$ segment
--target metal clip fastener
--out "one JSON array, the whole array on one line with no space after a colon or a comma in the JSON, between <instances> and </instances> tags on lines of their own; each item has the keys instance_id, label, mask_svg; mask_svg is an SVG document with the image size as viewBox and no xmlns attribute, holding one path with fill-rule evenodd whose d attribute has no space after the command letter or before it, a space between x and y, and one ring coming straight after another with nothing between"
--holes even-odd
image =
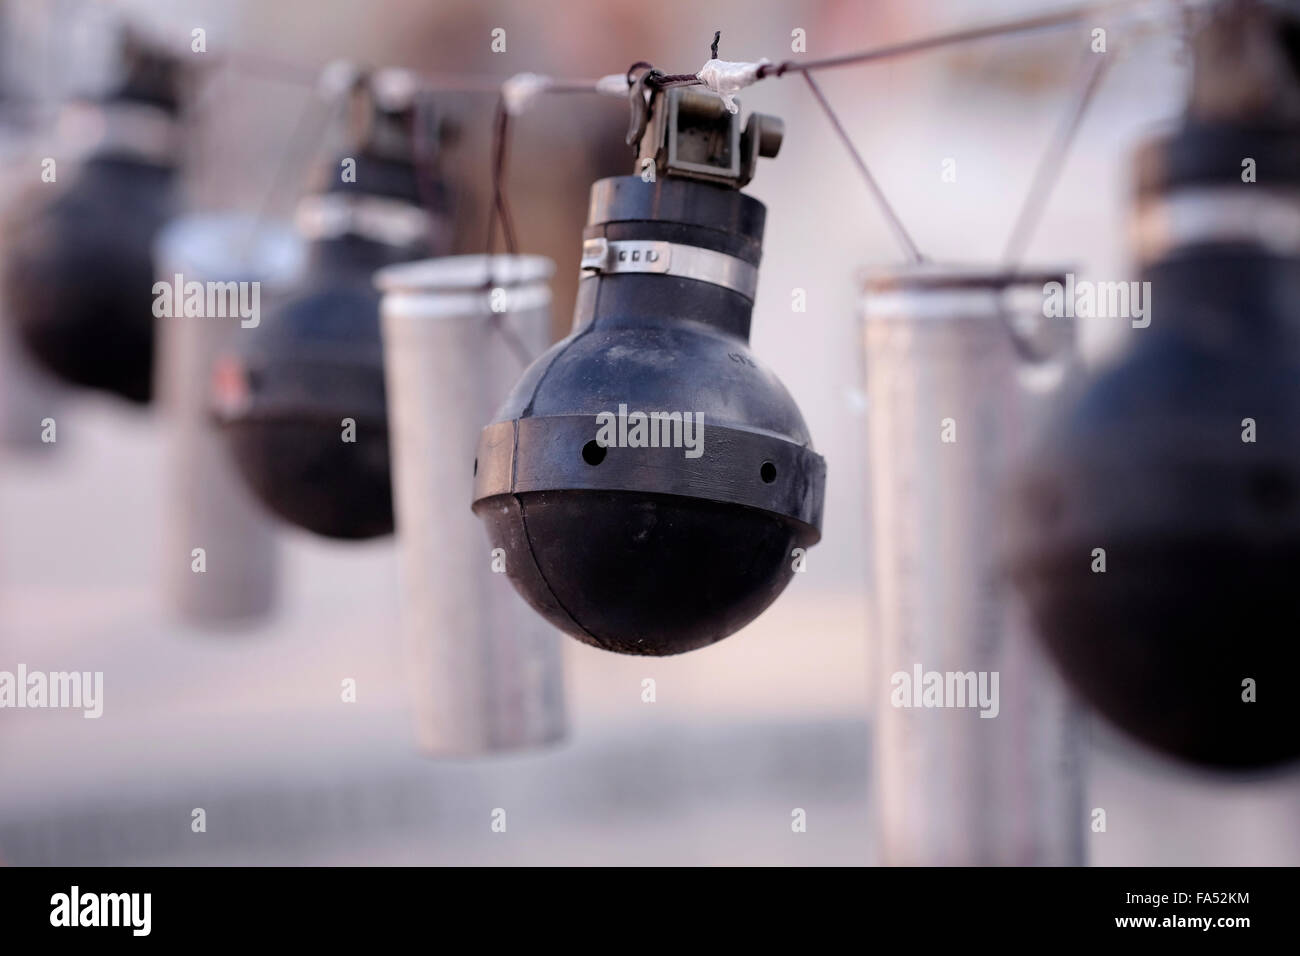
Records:
<instances>
[{"instance_id":1,"label":"metal clip fastener","mask_svg":"<svg viewBox=\"0 0 1300 956\"><path fill-rule=\"evenodd\" d=\"M699 247L651 240L609 240L602 237L584 240L580 267L584 274L652 273L670 275L721 286L753 300L757 283L757 269L751 264L733 256Z\"/></svg>"}]
</instances>

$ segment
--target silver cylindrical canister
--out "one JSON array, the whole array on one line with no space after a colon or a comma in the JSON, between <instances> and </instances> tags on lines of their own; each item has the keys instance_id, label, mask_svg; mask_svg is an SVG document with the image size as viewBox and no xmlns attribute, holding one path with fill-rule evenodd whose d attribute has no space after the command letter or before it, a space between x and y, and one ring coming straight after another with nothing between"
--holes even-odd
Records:
<instances>
[{"instance_id":1,"label":"silver cylindrical canister","mask_svg":"<svg viewBox=\"0 0 1300 956\"><path fill-rule=\"evenodd\" d=\"M382 270L375 279L383 294L381 310L397 530L402 565L404 630L419 742L423 749L439 755L472 754L546 744L562 738L565 732L560 635L529 609L507 579L504 552L493 552L482 527L471 511L479 434L520 374L528 357L540 354L549 342L551 260L534 256L458 256L399 265Z\"/></svg>"},{"instance_id":2,"label":"silver cylindrical canister","mask_svg":"<svg viewBox=\"0 0 1300 956\"><path fill-rule=\"evenodd\" d=\"M168 598L184 619L199 625L222 626L252 622L270 612L276 595L278 550L274 522L253 499L236 473L215 429L213 401L221 382L214 380L214 360L245 331L259 324L268 299L294 282L305 261L301 241L286 227L264 225L242 215L205 215L178 219L162 230L155 247L154 311L158 337L158 356L155 373L161 413L168 433L167 530L164 558ZM238 401L238 396L227 396L222 401Z\"/></svg>"},{"instance_id":3,"label":"silver cylindrical canister","mask_svg":"<svg viewBox=\"0 0 1300 956\"><path fill-rule=\"evenodd\" d=\"M1074 705L1031 641L1019 608L1011 601L999 565L999 509L1006 473L1046 401L1008 335L1008 289L1040 287L1051 278L917 267L868 277L862 302L868 427L871 544L872 698L874 702L873 795L881 862L896 865L1062 865L1082 863L1085 826L1078 725ZM1048 333L1059 341L1064 330L1059 325Z\"/></svg>"}]
</instances>

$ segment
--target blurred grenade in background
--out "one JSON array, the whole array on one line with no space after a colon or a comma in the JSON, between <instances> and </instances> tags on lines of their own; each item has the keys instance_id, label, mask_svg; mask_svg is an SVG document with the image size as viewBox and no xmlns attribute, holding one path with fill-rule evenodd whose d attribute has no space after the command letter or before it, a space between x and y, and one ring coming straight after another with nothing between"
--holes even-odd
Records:
<instances>
[{"instance_id":1,"label":"blurred grenade in background","mask_svg":"<svg viewBox=\"0 0 1300 956\"><path fill-rule=\"evenodd\" d=\"M130 35L123 42L121 79L102 100L70 103L60 120L61 132L93 144L84 162L74 169L73 156L53 156L31 175L44 177L6 215L2 277L6 316L36 361L68 384L110 392L139 404L151 400L154 345L152 246L157 233L176 211L181 137L180 114L182 71L176 58Z\"/></svg>"},{"instance_id":2,"label":"blurred grenade in background","mask_svg":"<svg viewBox=\"0 0 1300 956\"><path fill-rule=\"evenodd\" d=\"M1013 494L1011 568L1048 650L1081 696L1121 729L1162 752L1198 764L1242 770L1277 765L1300 757L1300 701L1294 689L1300 658L1300 412L1300 19L1254 3L1225 3L1198 29L1192 102L1181 128L1145 144L1139 153L1135 231L1145 306L1132 353L1092 381L1072 408L1054 422L1020 476Z\"/></svg>"},{"instance_id":3,"label":"blurred grenade in background","mask_svg":"<svg viewBox=\"0 0 1300 956\"><path fill-rule=\"evenodd\" d=\"M364 539L391 533L394 529L385 389L375 271L385 266L446 253L450 243L448 192L437 172L437 152L451 134L448 126L421 95L384 79L397 75L386 72L360 77L352 89L351 144L327 171L329 185L303 199L298 211L298 230L310 243L308 268L298 290L271 310L258 326L238 331L239 348L217 360L213 384L213 408L238 469L251 490L270 511L291 524L334 539Z\"/></svg>"}]
</instances>

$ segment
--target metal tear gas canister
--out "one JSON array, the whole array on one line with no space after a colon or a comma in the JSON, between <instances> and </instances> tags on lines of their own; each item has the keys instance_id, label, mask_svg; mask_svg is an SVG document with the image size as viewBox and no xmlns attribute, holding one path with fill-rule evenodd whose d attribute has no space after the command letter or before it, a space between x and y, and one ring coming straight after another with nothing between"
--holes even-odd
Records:
<instances>
[{"instance_id":1,"label":"metal tear gas canister","mask_svg":"<svg viewBox=\"0 0 1300 956\"><path fill-rule=\"evenodd\" d=\"M372 274L386 266L439 254L449 246L446 188L434 177L430 155L416 156L417 122L427 125L430 114L409 101L386 108L371 102L366 133L349 155L329 167L329 188L305 197L298 209L298 231L311 243L308 268L301 284L258 328L238 337L238 349L222 357L222 389L214 392L214 406L234 461L249 488L271 512L297 526L331 538L364 539L393 532L389 450L378 296ZM235 404L221 401L231 378L243 379ZM355 180L341 176L349 158L355 163Z\"/></svg>"},{"instance_id":2,"label":"metal tear gas canister","mask_svg":"<svg viewBox=\"0 0 1300 956\"><path fill-rule=\"evenodd\" d=\"M874 656L873 791L881 861L897 865L1062 865L1082 862L1083 819L1079 732L1072 702L1030 636L998 573L999 504L1005 472L1044 400L1027 376L1044 371L1024 366L1007 328L1005 291L1044 283L1050 278L925 266L868 277L863 300L871 527L871 641ZM1072 330L1059 325L1045 332L1066 350Z\"/></svg>"},{"instance_id":3,"label":"metal tear gas canister","mask_svg":"<svg viewBox=\"0 0 1300 956\"><path fill-rule=\"evenodd\" d=\"M1008 554L1044 644L1082 698L1122 731L1161 753L1207 767L1250 772L1300 759L1300 723L1294 681L1300 670L1300 592L1300 348L1300 44L1300 15L1283 34L1268 8L1224 4L1219 19L1194 39L1195 79L1188 116L1180 128L1145 143L1138 154L1134 233L1141 269L1138 282L1114 283L1146 303L1129 353L1096 375L1049 427L1020 470ZM1280 66L1272 86L1269 51L1274 46Z\"/></svg>"},{"instance_id":4,"label":"metal tear gas canister","mask_svg":"<svg viewBox=\"0 0 1300 956\"><path fill-rule=\"evenodd\" d=\"M58 156L53 167L33 166L33 177L50 172L56 179L36 183L6 217L4 262L0 274L5 300L5 319L13 324L28 351L41 365L66 383L106 391L142 404L151 398L155 332L149 292L153 276L152 247L159 230L175 213L182 137L178 116L181 66L168 55L132 46L127 53L127 67L123 83L103 101L72 104L64 114L62 126L70 139L83 139L94 146L78 170Z\"/></svg>"},{"instance_id":5,"label":"metal tear gas canister","mask_svg":"<svg viewBox=\"0 0 1300 956\"><path fill-rule=\"evenodd\" d=\"M512 556L494 552L469 508L479 432L521 369L520 348L537 355L549 342L551 260L534 256L459 256L393 266L378 273L393 465L395 507L402 568L403 623L420 745L434 754L468 754L541 745L561 739L565 732L560 637L532 613L513 591L504 572Z\"/></svg>"},{"instance_id":6,"label":"metal tear gas canister","mask_svg":"<svg viewBox=\"0 0 1300 956\"><path fill-rule=\"evenodd\" d=\"M302 271L304 256L301 240L288 228L264 224L241 214L190 216L170 223L159 236L156 252L158 283L155 305L164 315L159 316L158 388L169 448L167 497L166 586L171 602L187 620L206 625L241 624L265 615L273 606L278 576L276 530L234 471L213 419L209 399L216 357L263 319L251 308L292 284ZM236 394L242 383L231 381L226 386Z\"/></svg>"},{"instance_id":7,"label":"metal tear gas canister","mask_svg":"<svg viewBox=\"0 0 1300 956\"><path fill-rule=\"evenodd\" d=\"M510 578L531 605L557 627L586 643L625 654L666 655L711 645L749 623L777 598L793 576L797 550L819 541L825 470L793 398L747 346L766 211L761 203L739 191L760 156L774 155L781 141L780 120L754 115L742 135L737 121L713 94L674 90L656 96L642 146L643 158L654 159L658 175L608 178L593 185L573 332L530 365L481 437L473 499L494 545L505 551Z\"/></svg>"}]
</instances>

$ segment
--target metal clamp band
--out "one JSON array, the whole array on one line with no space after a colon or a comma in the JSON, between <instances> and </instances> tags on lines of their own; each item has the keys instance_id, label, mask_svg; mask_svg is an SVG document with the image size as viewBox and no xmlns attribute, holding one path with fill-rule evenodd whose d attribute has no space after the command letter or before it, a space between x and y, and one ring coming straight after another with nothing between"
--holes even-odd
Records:
<instances>
[{"instance_id":1,"label":"metal clamp band","mask_svg":"<svg viewBox=\"0 0 1300 956\"><path fill-rule=\"evenodd\" d=\"M1282 256L1300 255L1300 191L1277 191L1251 186L1246 188L1187 188L1141 203L1131 228L1140 260L1148 263L1179 246L1213 242L1252 242Z\"/></svg>"},{"instance_id":2,"label":"metal clamp band","mask_svg":"<svg viewBox=\"0 0 1300 956\"><path fill-rule=\"evenodd\" d=\"M639 240L613 240L596 238L584 240L580 268L585 273L615 274L626 273L649 273L670 275L713 284L734 291L752 301L756 292L758 271L755 266L736 257L704 248L661 241Z\"/></svg>"}]
</instances>

